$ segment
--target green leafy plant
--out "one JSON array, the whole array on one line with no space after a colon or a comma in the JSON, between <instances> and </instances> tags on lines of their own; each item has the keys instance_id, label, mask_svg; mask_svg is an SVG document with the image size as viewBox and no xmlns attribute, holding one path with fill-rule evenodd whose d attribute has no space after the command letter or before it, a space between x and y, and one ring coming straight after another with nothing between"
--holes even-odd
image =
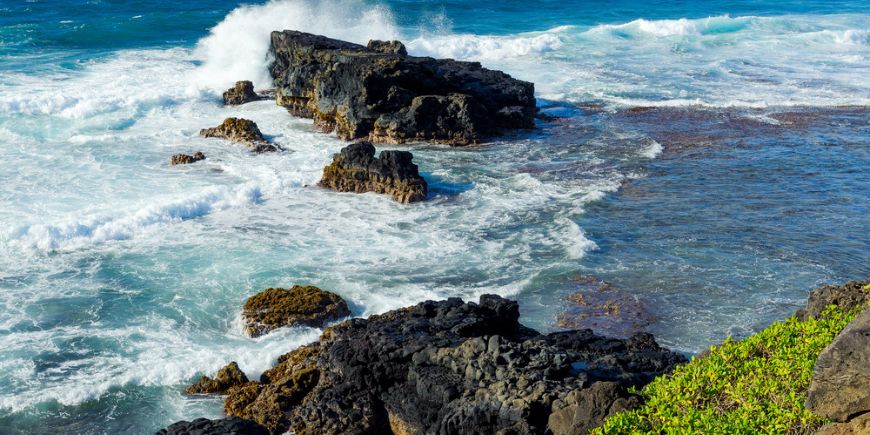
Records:
<instances>
[{"instance_id":1,"label":"green leafy plant","mask_svg":"<svg viewBox=\"0 0 870 435\"><path fill-rule=\"evenodd\" d=\"M809 433L827 421L814 415L804 407L815 361L820 353L857 314L860 309L847 312L831 305L817 318L800 321L793 317L773 324L759 333L740 341L728 339L720 345L711 347L708 354L695 358L689 363L678 368L670 375L657 378L640 392L646 401L640 409L613 415L591 433L597 434L638 434L659 433L663 434L782 433Z\"/></svg>"}]
</instances>

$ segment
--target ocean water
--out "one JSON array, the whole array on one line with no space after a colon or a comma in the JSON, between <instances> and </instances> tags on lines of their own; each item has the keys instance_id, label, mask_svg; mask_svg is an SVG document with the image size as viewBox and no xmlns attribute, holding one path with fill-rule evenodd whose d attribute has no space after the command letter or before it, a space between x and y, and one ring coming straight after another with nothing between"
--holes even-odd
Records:
<instances>
[{"instance_id":1,"label":"ocean water","mask_svg":"<svg viewBox=\"0 0 870 435\"><path fill-rule=\"evenodd\" d=\"M269 367L280 354L318 337L317 329L285 329L258 339L245 338L238 324L244 299L265 287L312 283L343 295L356 315L365 316L429 299L497 293L519 299L525 324L551 331L567 295L578 290L576 275L595 275L639 299L656 318L648 328L667 346L692 354L731 335L740 338L792 313L814 286L870 276L870 3L855 1L646 2L630 1L307 1L275 0L268 2L34 1L0 3L0 368L0 433L150 433L176 420L221 416L220 399L186 397L183 386L235 359L251 377ZM219 93L241 78L269 87L265 66L269 31L286 27L363 43L372 38L404 40L412 54L477 60L535 84L540 107L558 119L472 148L408 145L432 189L429 202L403 206L375 194L338 194L311 187L342 143L267 101L226 109ZM231 115L249 118L288 152L254 156L224 141L200 139L196 132ZM205 151L208 161L185 167L170 167L171 153Z\"/></svg>"}]
</instances>

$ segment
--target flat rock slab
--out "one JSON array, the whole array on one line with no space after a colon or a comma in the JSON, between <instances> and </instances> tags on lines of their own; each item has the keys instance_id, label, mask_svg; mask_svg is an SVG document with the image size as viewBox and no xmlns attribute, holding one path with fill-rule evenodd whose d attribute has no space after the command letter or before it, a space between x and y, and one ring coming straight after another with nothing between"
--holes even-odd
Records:
<instances>
[{"instance_id":1,"label":"flat rock slab","mask_svg":"<svg viewBox=\"0 0 870 435\"><path fill-rule=\"evenodd\" d=\"M410 141L426 141L456 145L466 145L479 142L482 138L507 130L533 128L537 110L533 84L515 79L502 72L484 68L478 63L410 56L400 41L372 41L366 46L295 31L272 31L270 49L273 60L270 69L276 88L276 101L296 115L313 118L316 125L325 131L334 131L344 140L364 139L374 143L402 143Z\"/></svg>"},{"instance_id":2,"label":"flat rock slab","mask_svg":"<svg viewBox=\"0 0 870 435\"><path fill-rule=\"evenodd\" d=\"M299 326L322 327L328 322L350 316L350 311L346 303L340 296L313 286L304 286L294 285L291 289L277 288L269 288L249 298L245 303L242 316L245 323L245 330L250 336L255 337L265 334L277 328L289 326Z\"/></svg>"}]
</instances>

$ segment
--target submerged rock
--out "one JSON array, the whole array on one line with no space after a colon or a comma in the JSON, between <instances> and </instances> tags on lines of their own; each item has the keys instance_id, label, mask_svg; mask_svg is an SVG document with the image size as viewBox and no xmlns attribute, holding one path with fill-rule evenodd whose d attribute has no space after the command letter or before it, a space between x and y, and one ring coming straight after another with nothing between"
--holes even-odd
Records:
<instances>
[{"instance_id":1,"label":"submerged rock","mask_svg":"<svg viewBox=\"0 0 870 435\"><path fill-rule=\"evenodd\" d=\"M516 433L579 434L618 411L636 406L637 398L628 392L628 387L640 387L685 361L685 357L659 347L650 334L638 334L626 340L597 336L588 329L542 335L520 324L518 303L487 294L477 303L464 303L458 299L424 303L364 319L351 319L326 330L319 342L302 347L281 357L277 365L263 374L259 383L253 382L230 390L224 407L227 414L253 419L276 434L289 430L297 434L390 433Z\"/></svg>"},{"instance_id":2,"label":"submerged rock","mask_svg":"<svg viewBox=\"0 0 870 435\"><path fill-rule=\"evenodd\" d=\"M375 147L366 141L347 146L334 156L333 162L324 169L323 176L319 183L320 186L341 192L374 192L390 195L394 200L405 203L425 200L428 190L428 186L424 178L419 175L417 166L412 161L413 155L406 151L382 151L379 157L375 158Z\"/></svg>"},{"instance_id":3,"label":"submerged rock","mask_svg":"<svg viewBox=\"0 0 870 435\"><path fill-rule=\"evenodd\" d=\"M870 413L870 310L866 310L849 324L819 356L816 362L806 404L807 409L818 415L840 422L847 422L860 415Z\"/></svg>"},{"instance_id":4,"label":"submerged rock","mask_svg":"<svg viewBox=\"0 0 870 435\"><path fill-rule=\"evenodd\" d=\"M174 165L187 164L191 164L206 159L205 155L201 152L197 152L193 155L183 154L176 154L171 157L171 164Z\"/></svg>"},{"instance_id":5,"label":"submerged rock","mask_svg":"<svg viewBox=\"0 0 870 435\"><path fill-rule=\"evenodd\" d=\"M201 418L190 421L182 421L174 423L166 428L156 432L156 435L269 435L270 431L255 422L235 417L213 420Z\"/></svg>"},{"instance_id":6,"label":"submerged rock","mask_svg":"<svg viewBox=\"0 0 870 435\"><path fill-rule=\"evenodd\" d=\"M810 317L818 317L826 307L830 305L834 305L846 311L870 302L870 279L862 281L851 281L843 285L829 285L813 290L810 294L805 308L798 310L796 316L801 320L805 320Z\"/></svg>"},{"instance_id":7,"label":"submerged rock","mask_svg":"<svg viewBox=\"0 0 870 435\"><path fill-rule=\"evenodd\" d=\"M315 125L326 131L334 131L344 140L362 139L380 143L401 143L411 141L429 141L454 145L468 145L506 129L533 129L536 106L533 84L515 79L504 73L484 68L478 63L410 56L399 41L371 41L365 46L306 33L286 30L271 33L270 55L274 58L270 71L277 89L276 101L296 115L314 118Z\"/></svg>"},{"instance_id":8,"label":"submerged rock","mask_svg":"<svg viewBox=\"0 0 870 435\"><path fill-rule=\"evenodd\" d=\"M571 294L566 299L563 312L558 316L557 325L562 328L579 329L588 328L609 336L618 337L627 337L642 330L653 322L654 318L643 302L635 295L618 288L589 275L581 275L571 279L577 287L577 292Z\"/></svg>"},{"instance_id":9,"label":"submerged rock","mask_svg":"<svg viewBox=\"0 0 870 435\"><path fill-rule=\"evenodd\" d=\"M237 81L234 86L223 93L223 100L225 105L239 105L254 101L257 101L262 99L254 90L253 82L249 81Z\"/></svg>"},{"instance_id":10,"label":"submerged rock","mask_svg":"<svg viewBox=\"0 0 870 435\"><path fill-rule=\"evenodd\" d=\"M249 298L245 303L242 316L245 323L245 330L252 337L263 335L277 328L297 325L315 327L322 327L328 322L350 316L350 311L346 303L340 296L313 286L304 286L294 285L291 289L275 288L269 288Z\"/></svg>"},{"instance_id":11,"label":"submerged rock","mask_svg":"<svg viewBox=\"0 0 870 435\"><path fill-rule=\"evenodd\" d=\"M230 388L243 385L249 382L248 378L240 369L234 360L218 371L216 376L213 380L207 376L203 376L198 382L186 388L185 391L190 394L225 394Z\"/></svg>"},{"instance_id":12,"label":"submerged rock","mask_svg":"<svg viewBox=\"0 0 870 435\"><path fill-rule=\"evenodd\" d=\"M277 151L279 149L274 145L269 143L263 136L255 122L246 119L230 117L225 119L222 124L216 127L203 129L199 132L201 136L209 138L220 138L224 139L247 146L250 150L257 153Z\"/></svg>"}]
</instances>

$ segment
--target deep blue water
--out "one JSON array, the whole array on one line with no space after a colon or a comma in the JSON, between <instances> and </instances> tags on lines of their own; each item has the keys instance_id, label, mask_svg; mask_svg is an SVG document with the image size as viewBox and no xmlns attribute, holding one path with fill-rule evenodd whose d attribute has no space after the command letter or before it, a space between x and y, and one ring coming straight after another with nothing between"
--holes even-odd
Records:
<instances>
[{"instance_id":1,"label":"deep blue water","mask_svg":"<svg viewBox=\"0 0 870 435\"><path fill-rule=\"evenodd\" d=\"M220 399L186 397L180 390L201 374L211 374L232 359L254 378L292 347L316 339L319 330L290 328L253 341L241 334L238 319L245 298L266 287L307 283L333 290L348 299L355 315L365 316L428 299L498 293L519 299L524 322L541 330L553 330L571 292L593 292L578 276L594 275L652 316L645 328L666 345L691 354L730 336L743 337L795 311L812 287L870 276L870 110L870 3L854 1L481 2L365 1L181 2L91 1L0 2L0 327L0 433L150 433L175 420L221 415ZM557 120L471 149L409 145L434 192L426 203L403 207L377 195L342 195L311 188L341 142L265 101L230 109L219 105L219 93L240 78L268 87L265 71L268 32L292 27L361 43L373 38L404 40L413 54L472 59L535 83L540 106ZM246 116L290 152L258 157L196 135L199 129L234 115ZM195 150L210 155L205 163L180 169L168 166L168 155Z\"/></svg>"}]
</instances>

